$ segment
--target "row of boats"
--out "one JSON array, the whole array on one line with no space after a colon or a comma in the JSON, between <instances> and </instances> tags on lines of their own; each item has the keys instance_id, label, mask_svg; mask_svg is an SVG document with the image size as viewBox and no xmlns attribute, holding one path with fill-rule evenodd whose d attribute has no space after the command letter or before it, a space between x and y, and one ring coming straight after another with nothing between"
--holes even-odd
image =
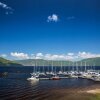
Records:
<instances>
[{"instance_id":1,"label":"row of boats","mask_svg":"<svg viewBox=\"0 0 100 100\"><path fill-rule=\"evenodd\" d=\"M63 70L62 69L63 65L62 67L62 63L61 62L60 70L59 71L55 70L58 68L56 66L54 71L54 67L52 62L52 66L48 66L51 67L51 71L47 71L43 70L43 72L39 71L37 71L38 66L35 65L34 68L33 73L31 73L31 77L26 80L39 81L41 79L46 79L55 80L59 80L63 78L77 78L90 79L91 80L100 82L100 75L99 71L95 70L94 65L91 69L87 69L89 66L86 65L86 61L85 64L85 66L83 66L84 68L83 72L82 69L80 72L79 68L78 70L79 66L71 66L69 67L73 67L72 70L67 71ZM43 66L42 65L43 69L46 69L43 67L45 67L47 66ZM76 70L73 70L74 67L76 67Z\"/></svg>"},{"instance_id":2,"label":"row of boats","mask_svg":"<svg viewBox=\"0 0 100 100\"><path fill-rule=\"evenodd\" d=\"M79 72L75 71L65 72L60 71L55 73L56 72L50 72L42 73L38 72L34 73L31 73L31 77L26 80L40 81L38 80L42 79L46 79L55 80L59 80L65 78L78 78L89 79L95 81L100 81L100 73L97 71L92 70L88 70L85 72Z\"/></svg>"}]
</instances>

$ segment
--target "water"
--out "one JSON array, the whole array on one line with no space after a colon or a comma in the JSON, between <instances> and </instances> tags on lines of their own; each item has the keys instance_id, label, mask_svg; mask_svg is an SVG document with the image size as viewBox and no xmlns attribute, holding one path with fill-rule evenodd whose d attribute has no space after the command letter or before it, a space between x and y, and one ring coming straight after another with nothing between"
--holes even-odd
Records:
<instances>
[{"instance_id":1,"label":"water","mask_svg":"<svg viewBox=\"0 0 100 100\"><path fill-rule=\"evenodd\" d=\"M0 67L0 72L4 72L17 73L19 72L24 73L32 73L34 69L35 68L31 66L27 66L15 67L2 67L4 66ZM75 67L71 66L63 66L61 70L61 67L54 66L53 69L53 71L61 71L59 70L66 71L76 70L78 69L74 66ZM41 72L46 71L52 71L52 67L50 66L42 67L44 66L38 66L36 69L36 70ZM94 70L100 70L100 66L96 66L92 68L91 66L87 66L87 70L94 69L92 70L96 69ZM78 70L80 71L84 71L85 70L85 66L80 67L79 65ZM56 69L56 67L57 67L57 68Z\"/></svg>"},{"instance_id":2,"label":"water","mask_svg":"<svg viewBox=\"0 0 100 100\"><path fill-rule=\"evenodd\" d=\"M0 80L0 100L54 100L58 98L55 96L53 91L57 90L60 91L60 89L68 89L81 88L79 89L93 85L97 83L95 83L92 81L84 79L64 79L55 81L51 80L41 80L38 82L27 81L26 79L29 77L30 77L30 72L32 72L33 67L0 67L0 72L9 72L8 76L6 77L1 77ZM54 99L52 98L55 97Z\"/></svg>"}]
</instances>

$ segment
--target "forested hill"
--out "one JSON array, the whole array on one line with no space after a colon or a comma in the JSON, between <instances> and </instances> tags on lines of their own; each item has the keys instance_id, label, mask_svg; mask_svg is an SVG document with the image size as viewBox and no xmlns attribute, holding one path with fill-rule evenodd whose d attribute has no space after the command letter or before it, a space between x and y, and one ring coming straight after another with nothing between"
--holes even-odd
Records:
<instances>
[{"instance_id":1,"label":"forested hill","mask_svg":"<svg viewBox=\"0 0 100 100\"><path fill-rule=\"evenodd\" d=\"M5 59L1 57L0 58L0 66L22 66L22 65L14 61L12 61Z\"/></svg>"},{"instance_id":2,"label":"forested hill","mask_svg":"<svg viewBox=\"0 0 100 100\"><path fill-rule=\"evenodd\" d=\"M25 66L34 66L36 64L38 66L52 66L50 65L57 66L62 66L60 65L65 66L74 66L72 65L76 66L76 64L79 66L85 66L85 62L87 66L100 66L100 57L96 57L98 58L92 58L84 59L80 61L75 62L69 61L53 61L49 60L37 59L36 60L34 59L21 60L17 60L16 62Z\"/></svg>"}]
</instances>

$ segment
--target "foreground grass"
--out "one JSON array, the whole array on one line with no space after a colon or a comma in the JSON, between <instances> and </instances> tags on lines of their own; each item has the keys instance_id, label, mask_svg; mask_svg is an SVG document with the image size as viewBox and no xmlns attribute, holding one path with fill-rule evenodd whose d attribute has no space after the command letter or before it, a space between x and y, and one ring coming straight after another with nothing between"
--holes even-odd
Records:
<instances>
[{"instance_id":1,"label":"foreground grass","mask_svg":"<svg viewBox=\"0 0 100 100\"><path fill-rule=\"evenodd\" d=\"M100 94L95 94L95 96L90 99L92 100L100 100Z\"/></svg>"}]
</instances>

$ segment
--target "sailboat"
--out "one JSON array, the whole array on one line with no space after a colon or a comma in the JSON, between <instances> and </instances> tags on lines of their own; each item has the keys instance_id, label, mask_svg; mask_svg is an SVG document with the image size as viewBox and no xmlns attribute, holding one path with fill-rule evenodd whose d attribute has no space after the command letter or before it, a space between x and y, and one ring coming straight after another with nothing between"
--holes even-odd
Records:
<instances>
[{"instance_id":1,"label":"sailboat","mask_svg":"<svg viewBox=\"0 0 100 100\"><path fill-rule=\"evenodd\" d=\"M43 60L42 64L43 62L42 71L40 74L41 75L46 76L45 71L45 63L44 65L45 61Z\"/></svg>"},{"instance_id":2,"label":"sailboat","mask_svg":"<svg viewBox=\"0 0 100 100\"><path fill-rule=\"evenodd\" d=\"M36 66L36 59L35 62L34 71L35 72L31 73L31 77L26 79L28 80L35 81L39 81L39 74L36 73L37 69L36 71L37 64Z\"/></svg>"},{"instance_id":3,"label":"sailboat","mask_svg":"<svg viewBox=\"0 0 100 100\"><path fill-rule=\"evenodd\" d=\"M61 62L60 71L58 73L59 75L63 75L63 71L62 60Z\"/></svg>"},{"instance_id":4,"label":"sailboat","mask_svg":"<svg viewBox=\"0 0 100 100\"><path fill-rule=\"evenodd\" d=\"M52 61L52 73L54 73L53 76L51 77L51 80L60 80L60 77L59 77L56 72L56 69L55 69L55 73L53 72L53 61ZM55 67L55 68L57 68Z\"/></svg>"},{"instance_id":5,"label":"sailboat","mask_svg":"<svg viewBox=\"0 0 100 100\"><path fill-rule=\"evenodd\" d=\"M50 63L52 63L51 66L51 70L48 70L50 71L45 74L49 75L54 75L53 68L53 61Z\"/></svg>"},{"instance_id":6,"label":"sailboat","mask_svg":"<svg viewBox=\"0 0 100 100\"><path fill-rule=\"evenodd\" d=\"M85 71L82 75L82 78L90 79L94 76L94 72L91 70L87 70L87 64L85 60Z\"/></svg>"},{"instance_id":7,"label":"sailboat","mask_svg":"<svg viewBox=\"0 0 100 100\"><path fill-rule=\"evenodd\" d=\"M53 75L55 76L51 77L52 80L60 80L60 77L57 75Z\"/></svg>"},{"instance_id":8,"label":"sailboat","mask_svg":"<svg viewBox=\"0 0 100 100\"><path fill-rule=\"evenodd\" d=\"M73 78L78 78L77 74L77 70L75 73L75 69L73 68L75 68L74 63L73 61L73 63L72 70L74 70L70 72L70 77ZM76 69L78 66L77 65L77 61L76 64Z\"/></svg>"},{"instance_id":9,"label":"sailboat","mask_svg":"<svg viewBox=\"0 0 100 100\"><path fill-rule=\"evenodd\" d=\"M49 75L50 74L50 70L49 67L50 69L49 63L49 59L48 61L47 68L46 75Z\"/></svg>"},{"instance_id":10,"label":"sailboat","mask_svg":"<svg viewBox=\"0 0 100 100\"><path fill-rule=\"evenodd\" d=\"M32 75L31 77L26 80L38 81L39 81L39 78L36 76Z\"/></svg>"}]
</instances>

